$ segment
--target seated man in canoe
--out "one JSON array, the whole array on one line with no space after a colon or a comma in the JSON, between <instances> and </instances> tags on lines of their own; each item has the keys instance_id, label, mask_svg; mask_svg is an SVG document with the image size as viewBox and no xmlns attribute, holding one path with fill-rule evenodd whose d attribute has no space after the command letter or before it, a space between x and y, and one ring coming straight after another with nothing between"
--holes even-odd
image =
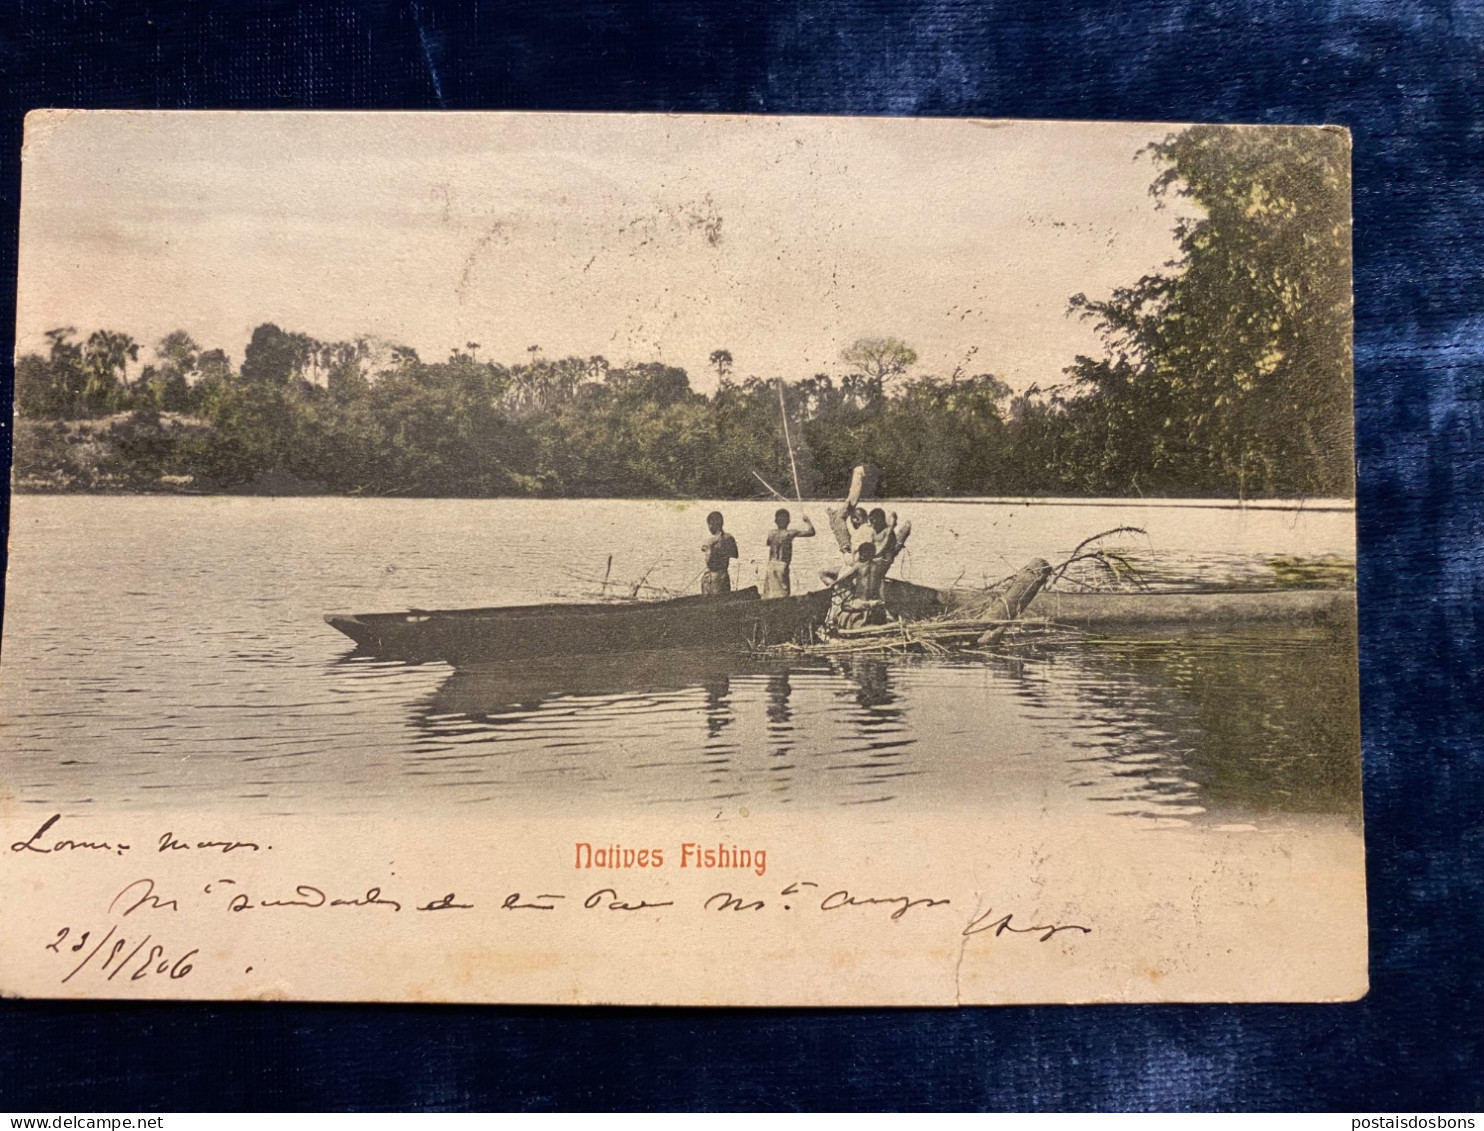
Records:
<instances>
[{"instance_id":1,"label":"seated man in canoe","mask_svg":"<svg viewBox=\"0 0 1484 1131\"><path fill-rule=\"evenodd\" d=\"M820 576L831 588L831 599L824 626L829 631L886 623L887 613L883 597L884 572L875 560L874 542L868 541L858 547L855 560L837 575L830 571L822 571Z\"/></svg>"},{"instance_id":2,"label":"seated man in canoe","mask_svg":"<svg viewBox=\"0 0 1484 1131\"><path fill-rule=\"evenodd\" d=\"M707 524L710 535L703 544L701 548L705 564L701 579L701 591L703 595L721 596L731 593L730 562L739 556L735 539L724 531L724 519L721 512L713 511L707 517Z\"/></svg>"},{"instance_id":3,"label":"seated man in canoe","mask_svg":"<svg viewBox=\"0 0 1484 1131\"><path fill-rule=\"evenodd\" d=\"M807 514L802 517L802 527L796 529L789 526L791 518L789 510L779 509L775 514L775 529L769 532L766 539L769 554L762 595L764 599L784 598L790 596L791 590L790 570L794 538L814 537L816 532Z\"/></svg>"},{"instance_id":4,"label":"seated man in canoe","mask_svg":"<svg viewBox=\"0 0 1484 1131\"><path fill-rule=\"evenodd\" d=\"M874 549L873 561L883 577L904 545L912 529L910 520L899 521L895 512L888 515L883 508L877 507L870 511L868 518Z\"/></svg>"}]
</instances>

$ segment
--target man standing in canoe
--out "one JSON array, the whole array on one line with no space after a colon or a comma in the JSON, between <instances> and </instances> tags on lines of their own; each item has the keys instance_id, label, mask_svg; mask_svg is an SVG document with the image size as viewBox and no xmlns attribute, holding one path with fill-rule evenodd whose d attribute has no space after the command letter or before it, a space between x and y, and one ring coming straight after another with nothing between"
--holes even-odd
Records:
<instances>
[{"instance_id":1,"label":"man standing in canoe","mask_svg":"<svg viewBox=\"0 0 1484 1131\"><path fill-rule=\"evenodd\" d=\"M816 531L807 514L802 517L803 526L799 529L789 528L791 517L787 509L779 509L775 514L776 528L768 533L766 541L769 551L769 558L765 575L762 597L768 599L789 597L791 592L790 570L794 538L815 536Z\"/></svg>"},{"instance_id":2,"label":"man standing in canoe","mask_svg":"<svg viewBox=\"0 0 1484 1131\"><path fill-rule=\"evenodd\" d=\"M701 591L703 595L721 596L731 593L730 561L739 557L735 539L723 529L724 522L722 512L714 511L707 516L707 525L711 536L701 545L705 564L701 580Z\"/></svg>"}]
</instances>

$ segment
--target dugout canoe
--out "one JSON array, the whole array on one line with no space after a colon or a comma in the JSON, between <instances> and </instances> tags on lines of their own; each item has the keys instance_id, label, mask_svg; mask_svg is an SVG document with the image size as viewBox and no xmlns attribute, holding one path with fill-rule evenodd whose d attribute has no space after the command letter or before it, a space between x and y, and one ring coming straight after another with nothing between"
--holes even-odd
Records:
<instances>
[{"instance_id":1,"label":"dugout canoe","mask_svg":"<svg viewBox=\"0 0 1484 1131\"><path fill-rule=\"evenodd\" d=\"M445 661L461 667L498 661L536 660L556 656L635 652L674 649L748 649L809 640L828 610L827 590L766 602L753 587L722 597L693 596L658 602L542 605L362 614L326 614L325 621L352 639L361 652L409 662ZM1263 589L1150 592L1040 592L1022 615L1023 619L1042 620L1094 632L1137 628L1206 629L1234 628L1256 623L1327 624L1354 618L1354 591L1327 589ZM904 620L925 619L986 600L983 592L931 589L892 579L887 582L886 602L893 615Z\"/></svg>"},{"instance_id":2,"label":"dugout canoe","mask_svg":"<svg viewBox=\"0 0 1484 1131\"><path fill-rule=\"evenodd\" d=\"M762 600L755 587L721 597L695 596L655 602L538 605L366 614L326 614L325 621L355 641L361 651L392 659L416 662L443 660L460 667L496 661L533 660L553 656L631 652L660 649L755 648L807 638L811 626L821 623L829 605L827 590L784 599Z\"/></svg>"}]
</instances>

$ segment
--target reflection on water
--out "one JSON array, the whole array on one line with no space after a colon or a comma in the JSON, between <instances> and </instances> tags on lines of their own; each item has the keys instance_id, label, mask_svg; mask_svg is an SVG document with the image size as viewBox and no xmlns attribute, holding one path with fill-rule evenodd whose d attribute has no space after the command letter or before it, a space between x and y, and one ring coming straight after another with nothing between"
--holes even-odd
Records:
<instances>
[{"instance_id":1,"label":"reflection on water","mask_svg":"<svg viewBox=\"0 0 1484 1131\"><path fill-rule=\"evenodd\" d=\"M347 657L348 642L321 622L323 612L557 600L566 568L612 549L615 576L638 577L655 564L656 547L693 547L708 504L594 501L108 498L22 496L15 501L0 683L0 787L25 808L232 806L259 813L391 813L461 804L499 811L609 813L626 807L692 813L850 808L867 821L954 805L1102 813L1122 821L1258 822L1263 811L1357 812L1354 641L1264 635L1240 641L1071 645L1016 659L768 661L666 652L470 673ZM1130 520L1149 529L1149 548L1174 568L1216 581L1266 569L1273 554L1351 553L1349 514L1153 508L1136 516L1121 508L915 502L913 551L898 569L922 582L1001 576L1031 557L1069 551L1085 534ZM743 583L773 519L770 503L725 505L744 552ZM693 552L677 550L648 574L652 582L680 588L694 581ZM799 545L796 577L829 563L825 538Z\"/></svg>"},{"instance_id":2,"label":"reflection on water","mask_svg":"<svg viewBox=\"0 0 1484 1131\"><path fill-rule=\"evenodd\" d=\"M1176 641L1148 643L1132 640L1091 650L1098 675L1110 681L1124 675L1150 734L1165 733L1180 764L1180 772L1196 783L1206 804L1306 812L1360 812L1358 677L1354 639L1318 631L1303 635L1196 635Z\"/></svg>"},{"instance_id":3,"label":"reflection on water","mask_svg":"<svg viewBox=\"0 0 1484 1131\"><path fill-rule=\"evenodd\" d=\"M840 665L671 650L613 656L561 657L534 664L492 665L454 672L431 694L414 704L410 719L420 735L408 771L458 793L460 800L483 801L520 796L551 805L574 804L599 796L647 806L680 803L877 804L898 799L892 780L923 772L907 763L907 750L921 740L910 729L884 661Z\"/></svg>"},{"instance_id":4,"label":"reflection on water","mask_svg":"<svg viewBox=\"0 0 1484 1131\"><path fill-rule=\"evenodd\" d=\"M1072 759L1088 771L1075 784L1096 801L1119 807L1116 811L1151 816L1239 810L1336 813L1358 817L1360 809L1358 682L1354 640L1344 634L1318 630L1245 635L1194 634L1175 640L1127 640L1097 643L1050 656L1017 672L1027 709L1078 754Z\"/></svg>"},{"instance_id":5,"label":"reflection on water","mask_svg":"<svg viewBox=\"0 0 1484 1131\"><path fill-rule=\"evenodd\" d=\"M576 658L455 672L410 711L419 738L405 772L468 803L513 799L563 808L601 798L648 807L680 804L850 806L977 798L989 806L1040 794L1039 803L1088 805L1112 815L1181 822L1208 817L1236 822L1274 811L1357 814L1360 807L1354 652L1344 639L1320 631L1301 636L1271 633L1245 638L1211 636L1064 645L1033 657L960 660L778 660L679 652Z\"/></svg>"}]
</instances>

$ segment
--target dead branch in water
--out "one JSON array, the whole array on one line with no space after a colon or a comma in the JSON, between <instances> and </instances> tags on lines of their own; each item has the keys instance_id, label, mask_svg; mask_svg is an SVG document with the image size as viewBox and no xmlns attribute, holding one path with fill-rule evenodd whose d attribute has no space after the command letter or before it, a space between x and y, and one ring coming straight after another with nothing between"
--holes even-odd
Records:
<instances>
[{"instance_id":1,"label":"dead branch in water","mask_svg":"<svg viewBox=\"0 0 1484 1131\"><path fill-rule=\"evenodd\" d=\"M1047 588L1054 586L1063 578L1069 566L1079 561L1088 560L1097 560L1116 575L1116 571L1109 564L1109 559L1116 560L1126 568L1140 587L1148 587L1136 569L1123 557L1111 551L1098 550L1088 554L1081 553L1087 546L1104 538L1123 533L1133 533L1148 537L1146 529L1130 526L1119 526L1094 535L1082 541L1075 547L1070 556L1054 569L1047 583Z\"/></svg>"}]
</instances>

